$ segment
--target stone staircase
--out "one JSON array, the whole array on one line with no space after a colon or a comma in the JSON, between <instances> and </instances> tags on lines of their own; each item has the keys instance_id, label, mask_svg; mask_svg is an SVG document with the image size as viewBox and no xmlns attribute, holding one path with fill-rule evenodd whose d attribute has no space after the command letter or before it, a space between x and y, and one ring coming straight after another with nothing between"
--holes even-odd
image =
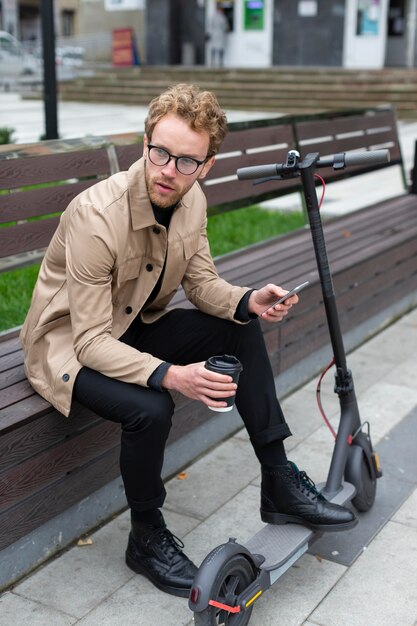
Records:
<instances>
[{"instance_id":1,"label":"stone staircase","mask_svg":"<svg viewBox=\"0 0 417 626\"><path fill-rule=\"evenodd\" d=\"M417 69L348 70L337 68L303 68L275 67L264 69L239 69L195 67L153 67L117 69L111 68L90 77L80 77L73 81L61 82L59 88L60 98L64 100L147 105L151 99L171 84L179 82L196 82L203 88L214 90L223 108L230 109L273 111L280 113L312 113L328 110L373 107L382 104L392 104L396 108L399 119L417 119Z\"/></svg>"}]
</instances>

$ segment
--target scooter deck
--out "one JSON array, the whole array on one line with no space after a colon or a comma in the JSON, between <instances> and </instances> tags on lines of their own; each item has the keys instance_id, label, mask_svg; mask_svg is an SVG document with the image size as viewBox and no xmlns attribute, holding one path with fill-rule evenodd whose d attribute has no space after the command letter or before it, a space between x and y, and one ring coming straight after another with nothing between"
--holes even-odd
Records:
<instances>
[{"instance_id":1,"label":"scooter deck","mask_svg":"<svg viewBox=\"0 0 417 626\"><path fill-rule=\"evenodd\" d=\"M260 568L271 572L272 583L289 568L306 551L313 536L317 533L302 525L296 524L274 525L268 524L244 544L252 554L260 554L265 556L265 560L262 564ZM349 483L344 482L341 489L330 501L342 505L351 500L355 494L355 487Z\"/></svg>"}]
</instances>

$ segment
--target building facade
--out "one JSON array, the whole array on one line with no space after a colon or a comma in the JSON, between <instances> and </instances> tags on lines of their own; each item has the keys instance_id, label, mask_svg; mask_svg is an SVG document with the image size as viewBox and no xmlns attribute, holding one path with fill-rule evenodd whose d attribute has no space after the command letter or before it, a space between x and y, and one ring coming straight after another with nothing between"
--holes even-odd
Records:
<instances>
[{"instance_id":1,"label":"building facade","mask_svg":"<svg viewBox=\"0 0 417 626\"><path fill-rule=\"evenodd\" d=\"M417 67L417 0L55 0L56 34L62 37L77 36L83 38L82 45L88 49L88 41L96 56L110 60L111 34L115 28L133 28L142 62L151 65L209 65L211 57L211 45L208 35L208 26L218 4L229 22L224 55L224 66L231 67L307 66L333 66L351 68ZM23 41L40 39L40 0L0 0L0 30L6 30Z\"/></svg>"}]
</instances>

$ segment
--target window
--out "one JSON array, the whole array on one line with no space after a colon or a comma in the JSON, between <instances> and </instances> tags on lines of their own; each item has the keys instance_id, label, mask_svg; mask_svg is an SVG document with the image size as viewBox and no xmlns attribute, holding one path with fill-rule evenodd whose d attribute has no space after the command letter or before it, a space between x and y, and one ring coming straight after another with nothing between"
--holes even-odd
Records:
<instances>
[{"instance_id":1,"label":"window","mask_svg":"<svg viewBox=\"0 0 417 626\"><path fill-rule=\"evenodd\" d=\"M405 4L404 0L390 0L388 12L388 36L393 37L397 37L405 35Z\"/></svg>"},{"instance_id":2,"label":"window","mask_svg":"<svg viewBox=\"0 0 417 626\"><path fill-rule=\"evenodd\" d=\"M61 12L62 18L62 36L72 36L74 33L74 16L75 14L73 10L66 10L66 9Z\"/></svg>"}]
</instances>

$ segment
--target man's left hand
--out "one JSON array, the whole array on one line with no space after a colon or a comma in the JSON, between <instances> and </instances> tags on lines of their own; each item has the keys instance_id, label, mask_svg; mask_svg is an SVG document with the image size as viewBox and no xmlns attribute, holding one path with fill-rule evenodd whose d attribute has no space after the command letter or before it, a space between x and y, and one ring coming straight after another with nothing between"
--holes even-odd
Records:
<instances>
[{"instance_id":1,"label":"man's left hand","mask_svg":"<svg viewBox=\"0 0 417 626\"><path fill-rule=\"evenodd\" d=\"M299 297L295 294L291 296L286 300L279 304L275 304L277 300L284 296L288 291L274 284L269 284L261 289L253 291L249 298L248 307L249 312L257 315L266 321L271 322L279 322L287 315L291 307L299 301Z\"/></svg>"}]
</instances>

